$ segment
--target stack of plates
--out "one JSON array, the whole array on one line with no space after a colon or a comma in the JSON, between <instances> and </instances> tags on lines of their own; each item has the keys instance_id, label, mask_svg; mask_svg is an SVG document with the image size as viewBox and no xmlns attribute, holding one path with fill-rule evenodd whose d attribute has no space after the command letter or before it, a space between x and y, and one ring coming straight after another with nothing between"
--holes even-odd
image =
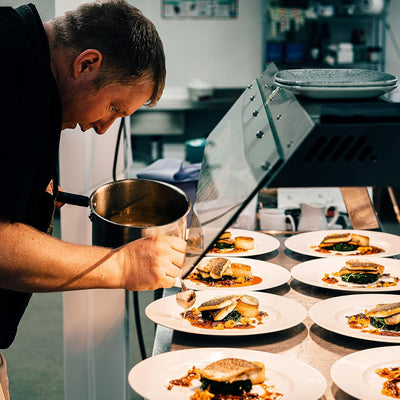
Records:
<instances>
[{"instance_id":1,"label":"stack of plates","mask_svg":"<svg viewBox=\"0 0 400 400\"><path fill-rule=\"evenodd\" d=\"M379 96L396 88L397 86L397 77L388 73L366 69L293 69L278 71L275 75L275 84L293 93L312 98L323 98L327 99L340 98L371 98Z\"/></svg>"}]
</instances>

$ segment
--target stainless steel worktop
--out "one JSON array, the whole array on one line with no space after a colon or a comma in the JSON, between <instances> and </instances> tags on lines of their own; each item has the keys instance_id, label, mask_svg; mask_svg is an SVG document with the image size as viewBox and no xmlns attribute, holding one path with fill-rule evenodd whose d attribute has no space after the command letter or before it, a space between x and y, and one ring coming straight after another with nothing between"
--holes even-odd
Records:
<instances>
[{"instance_id":1,"label":"stainless steel worktop","mask_svg":"<svg viewBox=\"0 0 400 400\"><path fill-rule=\"evenodd\" d=\"M338 388L333 382L330 375L330 369L334 362L344 356L360 350L382 346L388 344L355 339L330 332L313 323L308 316L303 323L284 331L269 334L233 337L205 336L179 332L166 328L157 326L153 355L169 351L203 347L237 347L256 350L285 355L302 361L312 366L322 373L328 382L328 387L325 394L321 399L326 400L349 400L354 398L348 395ZM267 290L266 292L290 298L304 305L307 310L316 302L328 298L341 295L341 292L308 286L293 279L289 282L274 289ZM284 243L286 237L278 235L281 245L279 249L271 253L255 258L281 265L289 270L298 263L312 259L311 257L300 255L285 248ZM176 293L176 287L165 291L164 296Z\"/></svg>"}]
</instances>

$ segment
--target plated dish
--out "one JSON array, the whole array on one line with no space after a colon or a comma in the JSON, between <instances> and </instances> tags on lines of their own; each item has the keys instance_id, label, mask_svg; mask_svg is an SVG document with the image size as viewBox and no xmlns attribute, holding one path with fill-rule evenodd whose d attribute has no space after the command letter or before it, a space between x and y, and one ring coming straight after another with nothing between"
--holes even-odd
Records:
<instances>
[{"instance_id":1,"label":"plated dish","mask_svg":"<svg viewBox=\"0 0 400 400\"><path fill-rule=\"evenodd\" d=\"M193 271L185 280L185 284L189 289L198 290L215 290L228 289L233 291L237 291L241 289L246 290L264 290L279 286L289 281L291 277L290 272L284 268L278 265L264 261L247 258L233 257L216 257L215 259L224 258L232 265L239 264L247 267L249 272L242 272L240 267L238 273L232 272L239 275L251 274L254 279L250 279L240 276L233 280L227 275L223 275L223 280L209 278L201 280L201 276L195 275ZM204 259L199 263L214 259L213 257L202 258Z\"/></svg>"},{"instance_id":2,"label":"plated dish","mask_svg":"<svg viewBox=\"0 0 400 400\"><path fill-rule=\"evenodd\" d=\"M238 324L248 326L222 326L226 323L221 320L211 326L205 326L200 323L199 326L193 326L191 322L191 315L192 309L198 310L200 306L208 302L215 301L216 296L220 298L225 296L231 298L236 296L231 290L221 289L217 296L215 290L206 290L196 292L196 302L192 308L185 313L186 318L183 317L183 309L178 306L175 295L162 298L151 303L146 307L145 312L146 316L152 321L168 328L183 332L193 333L202 335L225 336L243 336L277 332L295 326L303 321L307 314L306 308L300 304L290 299L280 296L267 293L252 291L242 291L238 292L238 296L246 296L243 306L245 306L250 312L254 305L252 301L255 297L257 301L257 307L260 315L254 317L246 318L243 324L239 320ZM226 302L226 306L231 305ZM235 311L235 307L233 309L229 311Z\"/></svg>"},{"instance_id":3,"label":"plated dish","mask_svg":"<svg viewBox=\"0 0 400 400\"><path fill-rule=\"evenodd\" d=\"M381 394L387 379L378 375L379 370L383 368L395 368L400 366L400 346L389 346L385 347L380 347L359 351L348 355L340 359L334 363L331 369L331 376L336 385L348 394L356 398L366 400L389 400L393 397Z\"/></svg>"},{"instance_id":4,"label":"plated dish","mask_svg":"<svg viewBox=\"0 0 400 400\"><path fill-rule=\"evenodd\" d=\"M300 392L302 399L317 400L323 395L327 387L327 383L324 377L316 370L307 364L292 358L261 351L233 348L200 348L175 351L161 354L148 358L134 366L129 373L128 380L130 387L141 396L150 400L166 399L171 400L188 400L201 385L197 379L192 381L190 387L174 387L168 391L170 381L183 376L194 366L201 369L213 362L229 357L237 357L249 361L263 363L265 367L265 374L268 385L272 385L283 395L282 400L298 400ZM254 392L263 393L259 384L254 387Z\"/></svg>"},{"instance_id":5,"label":"plated dish","mask_svg":"<svg viewBox=\"0 0 400 400\"><path fill-rule=\"evenodd\" d=\"M229 229L225 230L230 234L230 241L233 241L233 246L228 247L216 248L214 247L212 251L208 252L206 256L229 256L248 257L268 253L276 250L279 248L280 244L279 240L272 236L262 233L248 230L236 229ZM237 248L234 243L236 238L246 238L245 242L249 242L248 248Z\"/></svg>"},{"instance_id":6,"label":"plated dish","mask_svg":"<svg viewBox=\"0 0 400 400\"><path fill-rule=\"evenodd\" d=\"M400 236L382 232L362 230L324 230L322 231L315 231L303 233L290 237L285 241L285 245L288 249L298 253L315 257L336 257L351 256L355 255L363 257L365 256L372 257L388 257L396 255L400 253ZM327 236L334 235L343 235L344 233L354 235L352 234L368 237L370 247L378 248L382 250L372 254L368 251L362 253L357 249L349 251L340 251L328 249L323 249L319 248L320 244Z\"/></svg>"},{"instance_id":7,"label":"plated dish","mask_svg":"<svg viewBox=\"0 0 400 400\"><path fill-rule=\"evenodd\" d=\"M366 340L390 343L400 343L400 332L389 333L382 330L378 333L375 328L367 323L364 327L358 326L351 327L352 316L356 316L375 309L380 304L395 304L400 301L400 295L388 294L356 294L332 298L320 301L312 306L309 310L309 316L315 323L327 330L350 337Z\"/></svg>"},{"instance_id":8,"label":"plated dish","mask_svg":"<svg viewBox=\"0 0 400 400\"><path fill-rule=\"evenodd\" d=\"M342 291L363 292L379 292L400 291L400 260L388 258L374 257L373 259L356 257L344 257L339 259L333 257L321 259L316 259L304 262L297 265L291 269L291 273L294 278L303 283L318 287ZM384 267L383 273L378 277L376 281L368 283L358 283L344 280L338 273L341 269L346 267L346 262L358 262L359 260L367 265L375 263Z\"/></svg>"},{"instance_id":9,"label":"plated dish","mask_svg":"<svg viewBox=\"0 0 400 400\"><path fill-rule=\"evenodd\" d=\"M395 89L397 85L367 86L354 87L348 86L327 86L323 87L290 85L283 84L279 82L275 82L277 86L298 95L318 99L337 99L344 98L349 99L372 98L380 96L390 91Z\"/></svg>"},{"instance_id":10,"label":"plated dish","mask_svg":"<svg viewBox=\"0 0 400 400\"><path fill-rule=\"evenodd\" d=\"M291 69L279 71L275 74L275 81L287 85L318 87L340 86L347 87L381 86L394 85L397 83L397 78L391 74L379 71L367 69L346 69L336 68L325 69Z\"/></svg>"}]
</instances>

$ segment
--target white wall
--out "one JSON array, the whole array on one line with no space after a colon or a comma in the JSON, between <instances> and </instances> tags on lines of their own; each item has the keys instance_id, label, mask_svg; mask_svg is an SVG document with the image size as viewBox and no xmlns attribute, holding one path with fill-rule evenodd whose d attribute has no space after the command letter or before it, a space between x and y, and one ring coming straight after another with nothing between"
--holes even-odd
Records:
<instances>
[{"instance_id":1,"label":"white wall","mask_svg":"<svg viewBox=\"0 0 400 400\"><path fill-rule=\"evenodd\" d=\"M189 82L196 78L200 78L215 87L244 87L257 75L262 72L262 66L263 42L262 38L263 14L263 0L239 0L238 18L230 20L216 20L188 19L184 20L162 19L161 14L161 0L130 0L130 2L140 9L156 25L164 44L167 62L167 89L171 87L186 87Z\"/></svg>"},{"instance_id":2,"label":"white wall","mask_svg":"<svg viewBox=\"0 0 400 400\"><path fill-rule=\"evenodd\" d=\"M386 31L386 72L390 73L396 76L400 79L400 55L396 53L395 46L392 39L390 34ZM400 46L400 26L398 22L400 15L400 0L392 0L390 4L387 21L390 27L396 42ZM393 101L400 102L400 88L398 88L392 92L390 97Z\"/></svg>"}]
</instances>

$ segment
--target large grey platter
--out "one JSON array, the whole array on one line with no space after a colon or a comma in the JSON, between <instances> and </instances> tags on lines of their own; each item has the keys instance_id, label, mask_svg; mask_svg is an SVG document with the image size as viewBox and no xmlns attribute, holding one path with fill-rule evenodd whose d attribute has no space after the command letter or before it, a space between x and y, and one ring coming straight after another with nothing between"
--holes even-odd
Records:
<instances>
[{"instance_id":1,"label":"large grey platter","mask_svg":"<svg viewBox=\"0 0 400 400\"><path fill-rule=\"evenodd\" d=\"M281 88L289 91L297 95L300 95L306 97L318 99L361 99L378 97L396 88L396 84L392 85L370 86L360 86L356 87L348 86L311 86L287 85L276 82L276 85Z\"/></svg>"},{"instance_id":2,"label":"large grey platter","mask_svg":"<svg viewBox=\"0 0 400 400\"><path fill-rule=\"evenodd\" d=\"M397 77L388 73L366 69L341 69L332 68L330 69L290 69L278 71L275 75L275 83L283 84L289 86L326 87L332 86L337 87L346 87L391 86L397 84Z\"/></svg>"}]
</instances>

